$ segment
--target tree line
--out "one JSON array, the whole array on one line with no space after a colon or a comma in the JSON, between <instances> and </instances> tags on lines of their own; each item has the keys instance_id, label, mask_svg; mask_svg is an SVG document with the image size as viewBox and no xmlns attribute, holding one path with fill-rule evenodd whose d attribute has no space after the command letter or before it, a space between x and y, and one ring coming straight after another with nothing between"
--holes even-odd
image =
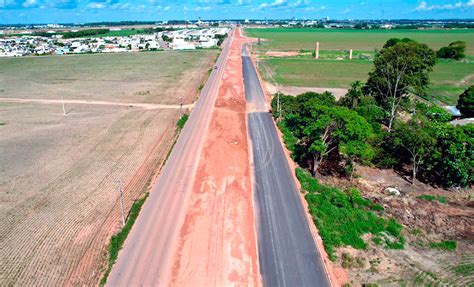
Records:
<instances>
[{"instance_id":1,"label":"tree line","mask_svg":"<svg viewBox=\"0 0 474 287\"><path fill-rule=\"evenodd\" d=\"M429 81L429 73L436 62L436 53L426 45L410 39L390 39L376 56L373 68L366 83L357 82L353 83L347 94L337 101L331 93L327 92L321 94L310 92L294 97L280 94L272 99L272 111L286 137L293 138L293 157L300 165L309 169L315 177L320 174L334 174L352 179L356 163L384 168L393 168L404 173L409 173L413 184L418 180L438 186L449 187L465 187L472 186L474 166L474 124L457 126L450 123L452 116L440 107L421 99L427 92ZM458 106L464 117L473 116L474 100L474 89L472 85L460 96Z\"/></svg>"}]
</instances>

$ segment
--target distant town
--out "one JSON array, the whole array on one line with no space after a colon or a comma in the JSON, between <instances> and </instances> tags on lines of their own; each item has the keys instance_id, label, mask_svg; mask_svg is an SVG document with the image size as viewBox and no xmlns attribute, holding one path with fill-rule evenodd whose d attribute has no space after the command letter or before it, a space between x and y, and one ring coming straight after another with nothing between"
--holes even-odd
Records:
<instances>
[{"instance_id":1,"label":"distant town","mask_svg":"<svg viewBox=\"0 0 474 287\"><path fill-rule=\"evenodd\" d=\"M126 29L119 28L101 29L66 30L62 27L57 25L49 25L50 30L44 31L26 30L16 34L4 35L0 39L0 57L19 57L33 55L57 55L91 53L115 53L165 50L188 50L218 48L229 31L229 28L201 28L194 26L183 29L178 27L166 28ZM58 28L63 29L59 32Z\"/></svg>"},{"instance_id":2,"label":"distant town","mask_svg":"<svg viewBox=\"0 0 474 287\"><path fill-rule=\"evenodd\" d=\"M314 20L301 19L275 20L251 20L203 21L199 19L195 21L172 21L156 22L138 21L108 22L81 24L38 24L32 25L24 24L0 26L0 57L15 57L39 55L56 55L90 53L110 53L167 50L186 50L218 48L232 26L262 27L302 27L328 29L435 29L474 28L474 19L463 20L333 20L326 18Z\"/></svg>"}]
</instances>

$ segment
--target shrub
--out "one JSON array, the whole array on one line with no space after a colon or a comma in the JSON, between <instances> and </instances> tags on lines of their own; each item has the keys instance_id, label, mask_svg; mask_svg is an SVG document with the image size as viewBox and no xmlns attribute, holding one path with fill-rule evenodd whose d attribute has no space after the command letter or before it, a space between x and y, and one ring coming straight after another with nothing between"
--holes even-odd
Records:
<instances>
[{"instance_id":1,"label":"shrub","mask_svg":"<svg viewBox=\"0 0 474 287\"><path fill-rule=\"evenodd\" d=\"M417 198L430 201L437 201L446 205L447 201L446 197L443 196L427 195L428 194L424 195L417 196Z\"/></svg>"},{"instance_id":2,"label":"shrub","mask_svg":"<svg viewBox=\"0 0 474 287\"><path fill-rule=\"evenodd\" d=\"M183 114L179 120L178 119L177 126L179 130L183 129L183 128L189 117L187 114Z\"/></svg>"},{"instance_id":3,"label":"shrub","mask_svg":"<svg viewBox=\"0 0 474 287\"><path fill-rule=\"evenodd\" d=\"M441 250L452 251L456 250L457 246L457 242L456 241L446 240L448 241L434 242L430 243L429 247L430 246L432 248Z\"/></svg>"}]
</instances>

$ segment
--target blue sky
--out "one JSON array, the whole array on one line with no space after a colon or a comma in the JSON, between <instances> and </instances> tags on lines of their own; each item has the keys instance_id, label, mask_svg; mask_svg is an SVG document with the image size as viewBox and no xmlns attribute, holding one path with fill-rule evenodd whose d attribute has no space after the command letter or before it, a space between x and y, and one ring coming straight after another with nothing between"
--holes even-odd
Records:
<instances>
[{"instance_id":1,"label":"blue sky","mask_svg":"<svg viewBox=\"0 0 474 287\"><path fill-rule=\"evenodd\" d=\"M454 1L438 0L407 0L403 1L391 0L350 0L346 1L328 0L186 0L144 0L140 1L112 0L0 0L0 24L17 23L77 23L102 21L145 20L196 19L200 17L204 19L242 19L287 18L310 19L326 17L333 19L378 19L382 17L386 19L417 19L474 18L474 0L458 0Z\"/></svg>"}]
</instances>

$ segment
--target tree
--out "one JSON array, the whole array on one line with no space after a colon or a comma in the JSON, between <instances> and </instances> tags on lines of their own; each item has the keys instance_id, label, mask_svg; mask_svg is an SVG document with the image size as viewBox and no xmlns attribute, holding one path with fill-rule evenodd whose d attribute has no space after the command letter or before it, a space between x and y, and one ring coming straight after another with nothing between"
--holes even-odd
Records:
<instances>
[{"instance_id":1,"label":"tree","mask_svg":"<svg viewBox=\"0 0 474 287\"><path fill-rule=\"evenodd\" d=\"M438 58L452 59L459 60L463 58L465 58L465 53L466 43L462 41L457 41L452 43L451 43L446 47L442 47L436 54Z\"/></svg>"},{"instance_id":2,"label":"tree","mask_svg":"<svg viewBox=\"0 0 474 287\"><path fill-rule=\"evenodd\" d=\"M437 139L435 146L429 155L426 161L426 167L428 174L434 181L446 187L458 186L463 187L470 186L474 178L474 125L469 125L456 127L448 124L439 124L435 128Z\"/></svg>"},{"instance_id":3,"label":"tree","mask_svg":"<svg viewBox=\"0 0 474 287\"><path fill-rule=\"evenodd\" d=\"M331 106L322 105L316 101L312 101L304 106L296 113L287 116L288 126L292 129L293 133L299 140L298 144L304 151L313 175L316 175L319 167L322 162L331 152L341 150L345 156L347 156L351 162L358 159L365 159L370 157L370 145L365 144L372 134L372 127L368 124L364 118L360 116L355 112L343 107Z\"/></svg>"},{"instance_id":4,"label":"tree","mask_svg":"<svg viewBox=\"0 0 474 287\"><path fill-rule=\"evenodd\" d=\"M393 45L383 48L374 60L374 68L369 74L368 80L364 88L364 92L374 97L378 104L388 111L388 128L390 132L402 102L407 100L410 93L415 93L419 95L423 95L429 82L428 73L434 65L436 60L434 51L430 49L427 45L418 43L414 41L404 42L401 41Z\"/></svg>"},{"instance_id":5,"label":"tree","mask_svg":"<svg viewBox=\"0 0 474 287\"><path fill-rule=\"evenodd\" d=\"M351 88L348 90L347 94L338 101L338 104L349 108L356 108L364 95L362 89L363 85L361 81L356 81L351 84Z\"/></svg>"},{"instance_id":6,"label":"tree","mask_svg":"<svg viewBox=\"0 0 474 287\"><path fill-rule=\"evenodd\" d=\"M388 48L395 45L399 43L404 43L417 42L412 39L408 38L401 38L403 39L396 38L392 38L388 40L383 47L384 48Z\"/></svg>"},{"instance_id":7,"label":"tree","mask_svg":"<svg viewBox=\"0 0 474 287\"><path fill-rule=\"evenodd\" d=\"M412 184L415 184L418 168L422 165L436 143L436 139L432 132L429 120L422 116L415 116L406 123L398 122L395 131L393 144L399 146L408 151L411 159L412 169Z\"/></svg>"},{"instance_id":8,"label":"tree","mask_svg":"<svg viewBox=\"0 0 474 287\"><path fill-rule=\"evenodd\" d=\"M469 118L474 117L474 85L472 85L462 93L459 97L457 106L456 106L459 110L463 118Z\"/></svg>"}]
</instances>

